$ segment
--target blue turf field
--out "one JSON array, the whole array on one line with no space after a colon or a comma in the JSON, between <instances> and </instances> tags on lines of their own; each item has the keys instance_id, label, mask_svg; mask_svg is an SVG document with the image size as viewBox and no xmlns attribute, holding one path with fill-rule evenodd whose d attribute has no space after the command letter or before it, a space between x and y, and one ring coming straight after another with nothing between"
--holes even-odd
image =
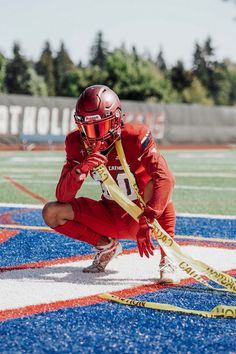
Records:
<instances>
[{"instance_id":1,"label":"blue turf field","mask_svg":"<svg viewBox=\"0 0 236 354\"><path fill-rule=\"evenodd\" d=\"M16 353L233 353L236 349L236 323L234 319L210 319L194 316L188 316L175 313L159 312L152 310L120 305L108 302L101 302L86 306L66 307L53 311L17 318L9 319L0 323L0 353ZM38 230L18 229L19 233L1 244L0 251L1 267L23 264L88 254L92 252L91 247L57 234ZM209 310L218 304L236 305L235 295L213 292L193 282L185 286L170 287L162 288L156 291L148 291L144 294L133 296L137 299L158 302L165 302L188 308ZM211 218L178 216L176 235L193 235L206 238L211 242L215 239L220 245L226 242L232 248L236 246L234 242L236 234L236 219L230 218ZM14 211L12 222L20 225L43 226L40 209L21 209L5 207L0 210L1 215ZM124 249L131 249L136 246L134 242L123 242ZM14 283L14 279L9 271L9 280ZM2 226L1 230L8 229Z\"/></svg>"},{"instance_id":2,"label":"blue turf field","mask_svg":"<svg viewBox=\"0 0 236 354\"><path fill-rule=\"evenodd\" d=\"M236 306L236 299L234 294L214 292L192 281L173 287L161 287L150 285L151 271L155 273L157 265L154 260L154 270L149 266L149 262L136 257L135 242L122 241L124 251L131 254L119 257L118 266L112 265L105 275L88 278L82 275L81 269L85 258L93 253L92 247L47 230L41 230L44 225L40 211L37 207L26 208L26 204L41 203L31 192L47 200L53 200L55 188L64 159L64 152L48 151L16 151L12 152L0 152L1 163L0 180L1 203L9 203L0 207L0 270L6 270L0 274L0 318L0 354L25 353L131 353L213 353L232 354L236 352L236 320L224 318L213 319L175 313L161 312L102 301L95 295L83 302L84 293L93 285L99 294L101 285L112 289L118 281L125 291L121 296L156 302L164 302L190 309L210 310L219 303ZM197 259L201 259L210 253L209 263L217 256L215 263L236 276L235 252L236 246L236 218L226 215L235 215L236 205L236 173L235 166L236 150L203 150L183 151L178 150L164 152L176 178L176 186L173 197L177 212L195 214L187 217L179 214L177 218L176 241L183 247L187 246L190 253L199 251ZM100 194L99 186L93 185L89 179L79 194L97 198ZM134 260L138 263L127 263L127 268L137 267L137 273L128 283L124 267L125 262ZM14 181L27 189L28 193L9 182ZM136 284L142 270L146 276ZM20 208L11 203L24 203ZM74 302L68 298L72 290ZM202 217L198 213L211 215ZM69 301L60 302L64 298Z\"/></svg>"}]
</instances>

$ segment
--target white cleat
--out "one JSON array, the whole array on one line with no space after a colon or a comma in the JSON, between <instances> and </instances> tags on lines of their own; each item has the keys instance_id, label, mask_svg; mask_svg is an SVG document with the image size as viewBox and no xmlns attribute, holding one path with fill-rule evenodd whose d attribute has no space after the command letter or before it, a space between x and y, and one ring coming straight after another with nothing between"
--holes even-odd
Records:
<instances>
[{"instance_id":1,"label":"white cleat","mask_svg":"<svg viewBox=\"0 0 236 354\"><path fill-rule=\"evenodd\" d=\"M180 278L177 272L176 267L167 256L164 256L161 260L159 266L160 273L160 277L158 281L159 284L179 284L180 280Z\"/></svg>"},{"instance_id":2,"label":"white cleat","mask_svg":"<svg viewBox=\"0 0 236 354\"><path fill-rule=\"evenodd\" d=\"M120 254L122 253L122 247L120 243L115 239L113 239L109 238L110 241L111 242L104 246L95 247L96 251L93 261L93 263L89 266L83 269L84 274L85 273L97 273L104 272L105 269L109 262Z\"/></svg>"}]
</instances>

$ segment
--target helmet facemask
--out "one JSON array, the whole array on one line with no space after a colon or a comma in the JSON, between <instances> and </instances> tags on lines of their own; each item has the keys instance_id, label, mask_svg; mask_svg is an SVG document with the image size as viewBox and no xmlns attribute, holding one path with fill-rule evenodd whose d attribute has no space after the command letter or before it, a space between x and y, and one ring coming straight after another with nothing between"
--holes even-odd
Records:
<instances>
[{"instance_id":1,"label":"helmet facemask","mask_svg":"<svg viewBox=\"0 0 236 354\"><path fill-rule=\"evenodd\" d=\"M112 112L105 112L104 118L97 114L96 115L78 116L75 112L75 121L81 134L81 136L84 141L92 150L96 150L97 147L99 151L104 151L110 148L114 143L120 136L121 132L122 116L121 110L118 108L113 115Z\"/></svg>"}]
</instances>

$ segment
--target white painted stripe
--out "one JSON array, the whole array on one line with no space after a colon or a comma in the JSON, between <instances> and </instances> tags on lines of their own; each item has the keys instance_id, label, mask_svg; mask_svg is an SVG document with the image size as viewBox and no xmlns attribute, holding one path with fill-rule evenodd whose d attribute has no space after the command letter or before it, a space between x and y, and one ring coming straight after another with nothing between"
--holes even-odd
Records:
<instances>
[{"instance_id":1,"label":"white painted stripe","mask_svg":"<svg viewBox=\"0 0 236 354\"><path fill-rule=\"evenodd\" d=\"M36 157L38 156L28 157L22 157L18 156L20 157L12 157L8 160L11 164L11 162L18 163L27 162L25 163L31 162L29 163L34 163L43 162L41 163L47 162L45 163L52 162L61 162L65 161L65 157L52 156Z\"/></svg>"},{"instance_id":2,"label":"white painted stripe","mask_svg":"<svg viewBox=\"0 0 236 354\"><path fill-rule=\"evenodd\" d=\"M100 293L117 291L150 284L155 284L159 276L158 265L160 258L160 252L157 250L154 257L148 258L141 258L137 253L124 255L115 259L108 265L107 270L102 276L95 274L87 274L82 272L82 268L91 264L91 260L85 260L55 265L37 269L30 269L5 272L0 274L1 295L0 300L0 310L14 309L22 307L54 302L59 301L82 298L88 296L96 295ZM233 269L236 267L235 250L194 246L187 246L182 249L194 258L199 259L222 271ZM181 271L179 271L181 279L188 278L186 274Z\"/></svg>"},{"instance_id":3,"label":"white painted stripe","mask_svg":"<svg viewBox=\"0 0 236 354\"><path fill-rule=\"evenodd\" d=\"M19 168L14 168L6 167L8 168L1 167L1 172L2 174L9 173L7 174L16 173L23 173L21 172L28 173L37 173L44 174L53 173L57 173L57 175L60 171L59 172L58 167L56 167L53 169L46 168L48 169L46 170L42 169L42 167L40 166L37 168L24 168L24 166L19 166Z\"/></svg>"},{"instance_id":4,"label":"white painted stripe","mask_svg":"<svg viewBox=\"0 0 236 354\"><path fill-rule=\"evenodd\" d=\"M54 180L47 181L37 180L22 178L14 177L16 178L12 177L16 180L19 181L21 181L21 183L25 182L29 184L50 184L54 185L57 184L58 180L52 181ZM6 183L10 183L6 180L0 180L0 184Z\"/></svg>"},{"instance_id":5,"label":"white painted stripe","mask_svg":"<svg viewBox=\"0 0 236 354\"><path fill-rule=\"evenodd\" d=\"M236 177L236 173L230 173L212 172L214 173L208 172L174 172L175 177L176 176L183 177L210 177L225 178L223 177L230 178L234 178Z\"/></svg>"},{"instance_id":6,"label":"white painted stripe","mask_svg":"<svg viewBox=\"0 0 236 354\"><path fill-rule=\"evenodd\" d=\"M236 191L236 187L222 187L206 186L202 186L184 185L176 185L175 188L176 189L197 190L201 190L216 191Z\"/></svg>"},{"instance_id":7,"label":"white painted stripe","mask_svg":"<svg viewBox=\"0 0 236 354\"><path fill-rule=\"evenodd\" d=\"M0 203L0 207L15 208L27 208L31 209L33 208L42 209L42 208L44 204L30 204L14 203Z\"/></svg>"},{"instance_id":8,"label":"white painted stripe","mask_svg":"<svg viewBox=\"0 0 236 354\"><path fill-rule=\"evenodd\" d=\"M206 186L202 186L182 185L177 185L176 184L175 189L194 190L204 190L211 191L236 192L236 187L222 187ZM25 182L29 184L38 184L55 185L58 183L58 179L56 180L38 180L31 178L26 178L23 176L11 176L11 177L21 181L21 182ZM90 185L95 186L95 185L99 186L100 184L99 182L93 181L86 181L82 184L86 185ZM3 179L0 179L0 184L7 183L9 182Z\"/></svg>"},{"instance_id":9,"label":"white painted stripe","mask_svg":"<svg viewBox=\"0 0 236 354\"><path fill-rule=\"evenodd\" d=\"M26 173L22 174L23 171L20 171L21 174L12 173L8 174L11 178L24 179L33 179L31 180L35 179L36 174L38 177L39 173L39 171L38 171L34 174L30 174ZM53 178L58 177L59 180L59 176L57 172L56 174L56 170L55 173L46 173L40 174L43 177L47 177L47 178L52 176Z\"/></svg>"},{"instance_id":10,"label":"white painted stripe","mask_svg":"<svg viewBox=\"0 0 236 354\"><path fill-rule=\"evenodd\" d=\"M226 215L212 214L208 214L186 213L177 213L177 216L189 218L202 218L219 219L229 219L236 220L236 215Z\"/></svg>"},{"instance_id":11,"label":"white painted stripe","mask_svg":"<svg viewBox=\"0 0 236 354\"><path fill-rule=\"evenodd\" d=\"M13 176L10 177L17 179L15 180L20 180L22 182L27 182L29 184L52 184L54 185L58 183L58 179L56 180L48 180L50 181L39 180L27 178L21 177L22 178L18 178L18 176L13 177ZM89 185L100 185L100 183L95 181L86 181L82 184ZM2 181L0 178L0 184L3 183L9 183L8 181L4 179Z\"/></svg>"},{"instance_id":12,"label":"white painted stripe","mask_svg":"<svg viewBox=\"0 0 236 354\"><path fill-rule=\"evenodd\" d=\"M177 216L189 218L202 218L221 219L232 219L232 220L236 219L236 215L228 215L210 214L206 214L188 213L177 213ZM44 204L30 204L12 203L0 203L0 207L15 208L33 208L42 209L42 208Z\"/></svg>"},{"instance_id":13,"label":"white painted stripe","mask_svg":"<svg viewBox=\"0 0 236 354\"><path fill-rule=\"evenodd\" d=\"M179 158L186 159L198 159L196 158L205 159L223 159L229 156L228 151L226 153L222 152L199 152L193 153L195 152L185 152L177 153L177 157Z\"/></svg>"}]
</instances>

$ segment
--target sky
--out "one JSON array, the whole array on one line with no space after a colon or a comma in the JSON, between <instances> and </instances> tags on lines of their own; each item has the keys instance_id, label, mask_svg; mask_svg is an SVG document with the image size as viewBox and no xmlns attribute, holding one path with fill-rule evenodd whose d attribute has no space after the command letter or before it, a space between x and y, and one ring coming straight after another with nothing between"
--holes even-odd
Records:
<instances>
[{"instance_id":1,"label":"sky","mask_svg":"<svg viewBox=\"0 0 236 354\"><path fill-rule=\"evenodd\" d=\"M58 51L61 41L63 41L72 59L76 64L81 61L86 65L89 58L90 50L98 31L102 31L104 39L107 43L110 51L124 44L129 51L134 45L139 54L151 55L155 59L161 47L168 65L172 65L182 59L186 66L191 66L195 42L202 45L209 35L215 49L215 55L218 60L229 58L236 63L236 21L232 19L236 17L236 5L235 1L208 0L77 0L0 0L0 51L7 57L12 57L12 46L14 41L18 41L21 45L23 55L32 60L38 60L46 40L49 40L54 52Z\"/></svg>"}]
</instances>

